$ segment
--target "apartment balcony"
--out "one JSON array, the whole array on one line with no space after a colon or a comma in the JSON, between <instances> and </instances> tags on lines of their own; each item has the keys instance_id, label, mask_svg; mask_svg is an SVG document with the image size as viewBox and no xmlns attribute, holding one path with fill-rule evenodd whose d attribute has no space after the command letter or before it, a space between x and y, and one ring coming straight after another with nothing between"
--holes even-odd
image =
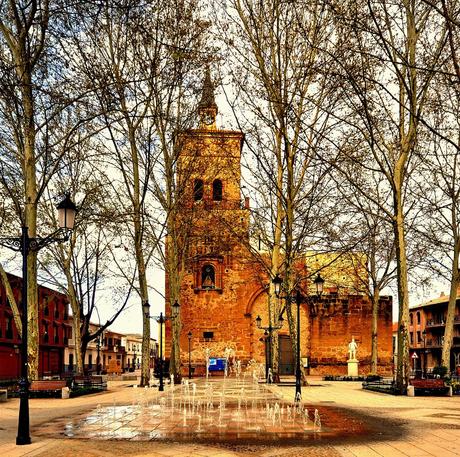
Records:
<instances>
[{"instance_id":1,"label":"apartment balcony","mask_svg":"<svg viewBox=\"0 0 460 457\"><path fill-rule=\"evenodd\" d=\"M439 337L437 338L427 339L426 344L426 348L441 348L443 345L444 339L443 337ZM460 347L460 335L454 335L453 340L452 347Z\"/></svg>"},{"instance_id":2,"label":"apartment balcony","mask_svg":"<svg viewBox=\"0 0 460 457\"><path fill-rule=\"evenodd\" d=\"M106 348L108 352L112 352L124 354L125 352L126 354L126 350L125 346L117 345L107 345Z\"/></svg>"},{"instance_id":3,"label":"apartment balcony","mask_svg":"<svg viewBox=\"0 0 460 457\"><path fill-rule=\"evenodd\" d=\"M427 339L426 343L426 347L428 348L435 347L442 347L443 343L443 339L444 338L441 337L437 338Z\"/></svg>"},{"instance_id":4,"label":"apartment balcony","mask_svg":"<svg viewBox=\"0 0 460 457\"><path fill-rule=\"evenodd\" d=\"M443 319L439 320L430 319L432 320L427 320L426 325L427 328L440 327L441 327L445 326L445 322Z\"/></svg>"},{"instance_id":5,"label":"apartment balcony","mask_svg":"<svg viewBox=\"0 0 460 457\"><path fill-rule=\"evenodd\" d=\"M445 326L445 319L431 319L426 321L426 327L431 327L429 328L437 327L441 327ZM460 324L460 314L454 316L454 324Z\"/></svg>"}]
</instances>

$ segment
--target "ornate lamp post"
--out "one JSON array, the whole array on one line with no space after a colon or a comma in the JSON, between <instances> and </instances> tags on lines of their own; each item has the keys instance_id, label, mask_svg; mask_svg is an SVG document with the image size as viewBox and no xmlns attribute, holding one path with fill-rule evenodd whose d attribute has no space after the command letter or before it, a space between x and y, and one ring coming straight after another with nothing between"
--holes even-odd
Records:
<instances>
[{"instance_id":1,"label":"ornate lamp post","mask_svg":"<svg viewBox=\"0 0 460 457\"><path fill-rule=\"evenodd\" d=\"M273 331L281 329L283 325L284 320L281 314L279 317L277 325L272 325L270 317L269 315L269 326L265 327L261 325L262 321L261 317L258 314L256 321L257 328L264 330L266 335L265 342L267 345L266 356L266 383L271 383L272 381L270 374L273 372L272 361L272 337ZM268 339L268 345L267 343Z\"/></svg>"},{"instance_id":2,"label":"ornate lamp post","mask_svg":"<svg viewBox=\"0 0 460 457\"><path fill-rule=\"evenodd\" d=\"M301 368L300 345L300 305L303 301L308 303L310 296L302 296L299 288L297 288L295 298L297 309L297 327L296 331L297 335L296 354L296 380L295 401L299 401L301 398ZM283 297L280 296L283 280L277 273L273 281L276 297L284 299L289 302L291 302L293 297L290 293ZM323 292L324 280L318 272L318 274L314 281L316 288L316 296L319 298ZM281 314L284 312L284 308Z\"/></svg>"},{"instance_id":3,"label":"ornate lamp post","mask_svg":"<svg viewBox=\"0 0 460 457\"><path fill-rule=\"evenodd\" d=\"M189 366L189 374L188 376L190 380L192 377L191 358L191 345L192 333L190 330L187 335L188 339L188 354L189 358L188 362Z\"/></svg>"},{"instance_id":4,"label":"ornate lamp post","mask_svg":"<svg viewBox=\"0 0 460 457\"><path fill-rule=\"evenodd\" d=\"M22 233L20 237L8 237L0 238L0 244L14 251L21 252L22 256L22 316L21 355L21 377L19 381L19 386L20 402L19 411L18 432L16 440L16 445L23 445L30 444L31 440L29 430L29 403L28 356L28 313L27 292L28 286L27 263L27 259L30 252L37 252L44 247L55 242L67 242L74 225L76 210L75 205L67 194L63 200L57 205L59 229L46 237L37 237L33 238L29 237L28 226L22 225Z\"/></svg>"},{"instance_id":5,"label":"ornate lamp post","mask_svg":"<svg viewBox=\"0 0 460 457\"><path fill-rule=\"evenodd\" d=\"M163 372L163 324L168 320L174 320L178 315L179 310L180 306L176 300L172 306L173 314L170 316L165 315L161 312L159 316L150 316L150 306L147 301L143 306L143 311L146 317L151 319L155 319L160 325L160 378L159 391L164 391Z\"/></svg>"}]
</instances>

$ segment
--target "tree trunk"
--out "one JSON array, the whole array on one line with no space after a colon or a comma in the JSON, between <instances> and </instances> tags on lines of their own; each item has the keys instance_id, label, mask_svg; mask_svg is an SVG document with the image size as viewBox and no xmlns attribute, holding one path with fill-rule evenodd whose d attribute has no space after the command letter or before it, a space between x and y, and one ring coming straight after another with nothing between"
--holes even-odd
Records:
<instances>
[{"instance_id":1,"label":"tree trunk","mask_svg":"<svg viewBox=\"0 0 460 457\"><path fill-rule=\"evenodd\" d=\"M37 206L37 191L35 157L35 136L33 106L33 99L30 79L29 78L24 93L25 129L24 162L24 179L25 201L24 217L25 225L28 229L29 238L36 238ZM31 380L38 379L39 359L39 333L38 310L37 271L37 252L31 251L27 258L27 266L28 282L27 286L28 334L28 358L29 376Z\"/></svg>"},{"instance_id":2,"label":"tree trunk","mask_svg":"<svg viewBox=\"0 0 460 457\"><path fill-rule=\"evenodd\" d=\"M409 303L407 275L407 261L405 245L404 222L404 217L401 199L403 194L399 185L394 195L396 212L393 226L394 226L398 281L399 315L398 346L397 373L396 381L397 386L401 393L407 388L410 370L409 345L408 337L409 333Z\"/></svg>"},{"instance_id":3,"label":"tree trunk","mask_svg":"<svg viewBox=\"0 0 460 457\"><path fill-rule=\"evenodd\" d=\"M83 361L81 347L82 347L81 336L81 321L80 306L76 294L70 269L70 255L64 262L64 271L67 282L67 293L72 311L73 319L73 336L75 359L76 374L83 375L84 371Z\"/></svg>"},{"instance_id":4,"label":"tree trunk","mask_svg":"<svg viewBox=\"0 0 460 457\"><path fill-rule=\"evenodd\" d=\"M460 276L458 267L459 263L460 240L456 238L455 242L453 256L451 282L449 300L446 319L446 323L444 331L444 340L442 350L442 355L441 364L449 369L449 373L452 369L450 365L451 357L450 358L454 331L454 326L456 310L457 296L457 288L458 290Z\"/></svg>"},{"instance_id":5,"label":"tree trunk","mask_svg":"<svg viewBox=\"0 0 460 457\"><path fill-rule=\"evenodd\" d=\"M378 368L378 317L379 303L380 291L378 287L376 287L370 297L372 305L372 312L371 335L371 360L370 373L377 376Z\"/></svg>"}]
</instances>

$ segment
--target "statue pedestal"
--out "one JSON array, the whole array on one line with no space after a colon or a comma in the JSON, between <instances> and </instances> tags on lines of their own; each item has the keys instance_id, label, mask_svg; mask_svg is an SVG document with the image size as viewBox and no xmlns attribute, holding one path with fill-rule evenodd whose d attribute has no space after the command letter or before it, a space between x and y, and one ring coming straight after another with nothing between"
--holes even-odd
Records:
<instances>
[{"instance_id":1,"label":"statue pedestal","mask_svg":"<svg viewBox=\"0 0 460 457\"><path fill-rule=\"evenodd\" d=\"M348 367L348 376L358 377L358 369L359 361L355 359L350 359L347 361Z\"/></svg>"}]
</instances>

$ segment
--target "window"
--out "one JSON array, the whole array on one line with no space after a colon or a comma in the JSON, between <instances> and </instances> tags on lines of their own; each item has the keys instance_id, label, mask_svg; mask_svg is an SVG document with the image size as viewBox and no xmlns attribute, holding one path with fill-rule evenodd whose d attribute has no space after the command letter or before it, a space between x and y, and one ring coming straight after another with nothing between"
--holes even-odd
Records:
<instances>
[{"instance_id":1,"label":"window","mask_svg":"<svg viewBox=\"0 0 460 457\"><path fill-rule=\"evenodd\" d=\"M90 368L91 370L92 366L92 354L89 354L88 357L88 368Z\"/></svg>"},{"instance_id":2,"label":"window","mask_svg":"<svg viewBox=\"0 0 460 457\"><path fill-rule=\"evenodd\" d=\"M204 189L204 185L203 180L199 179L195 179L194 184L194 199L195 201L199 201L203 199Z\"/></svg>"},{"instance_id":3,"label":"window","mask_svg":"<svg viewBox=\"0 0 460 457\"><path fill-rule=\"evenodd\" d=\"M74 356L71 352L71 354L69 354L69 370L73 370L74 358Z\"/></svg>"},{"instance_id":4,"label":"window","mask_svg":"<svg viewBox=\"0 0 460 457\"><path fill-rule=\"evenodd\" d=\"M43 332L43 341L46 343L48 343L49 339L48 328L48 324L46 323L44 323Z\"/></svg>"},{"instance_id":5,"label":"window","mask_svg":"<svg viewBox=\"0 0 460 457\"><path fill-rule=\"evenodd\" d=\"M8 316L7 318L6 316L6 328L5 337L8 339L12 339L13 337L12 322L13 318Z\"/></svg>"},{"instance_id":6,"label":"window","mask_svg":"<svg viewBox=\"0 0 460 457\"><path fill-rule=\"evenodd\" d=\"M411 345L415 342L414 341L413 333L410 333L410 343Z\"/></svg>"},{"instance_id":7,"label":"window","mask_svg":"<svg viewBox=\"0 0 460 457\"><path fill-rule=\"evenodd\" d=\"M58 328L56 324L53 324L54 343L57 344L59 343L59 337Z\"/></svg>"},{"instance_id":8,"label":"window","mask_svg":"<svg viewBox=\"0 0 460 457\"><path fill-rule=\"evenodd\" d=\"M222 201L222 182L220 179L216 179L213 183L213 200L216 201Z\"/></svg>"},{"instance_id":9,"label":"window","mask_svg":"<svg viewBox=\"0 0 460 457\"><path fill-rule=\"evenodd\" d=\"M49 316L49 308L47 304L44 309L44 314L45 316Z\"/></svg>"},{"instance_id":10,"label":"window","mask_svg":"<svg viewBox=\"0 0 460 457\"><path fill-rule=\"evenodd\" d=\"M413 325L413 315L414 314L410 313L410 325Z\"/></svg>"},{"instance_id":11,"label":"window","mask_svg":"<svg viewBox=\"0 0 460 457\"><path fill-rule=\"evenodd\" d=\"M203 266L202 271L202 289L214 289L215 287L215 271L213 266L209 264L207 264Z\"/></svg>"},{"instance_id":12,"label":"window","mask_svg":"<svg viewBox=\"0 0 460 457\"><path fill-rule=\"evenodd\" d=\"M417 312L416 316L417 318L417 324L420 325L421 321L421 317L420 312Z\"/></svg>"},{"instance_id":13,"label":"window","mask_svg":"<svg viewBox=\"0 0 460 457\"><path fill-rule=\"evenodd\" d=\"M206 341L207 340L213 339L214 333L211 331L207 331L203 332L203 337Z\"/></svg>"},{"instance_id":14,"label":"window","mask_svg":"<svg viewBox=\"0 0 460 457\"><path fill-rule=\"evenodd\" d=\"M417 343L420 343L422 340L421 336L421 332L419 331L417 331Z\"/></svg>"},{"instance_id":15,"label":"window","mask_svg":"<svg viewBox=\"0 0 460 457\"><path fill-rule=\"evenodd\" d=\"M56 306L54 314L55 319L59 319L59 311L57 303Z\"/></svg>"}]
</instances>

